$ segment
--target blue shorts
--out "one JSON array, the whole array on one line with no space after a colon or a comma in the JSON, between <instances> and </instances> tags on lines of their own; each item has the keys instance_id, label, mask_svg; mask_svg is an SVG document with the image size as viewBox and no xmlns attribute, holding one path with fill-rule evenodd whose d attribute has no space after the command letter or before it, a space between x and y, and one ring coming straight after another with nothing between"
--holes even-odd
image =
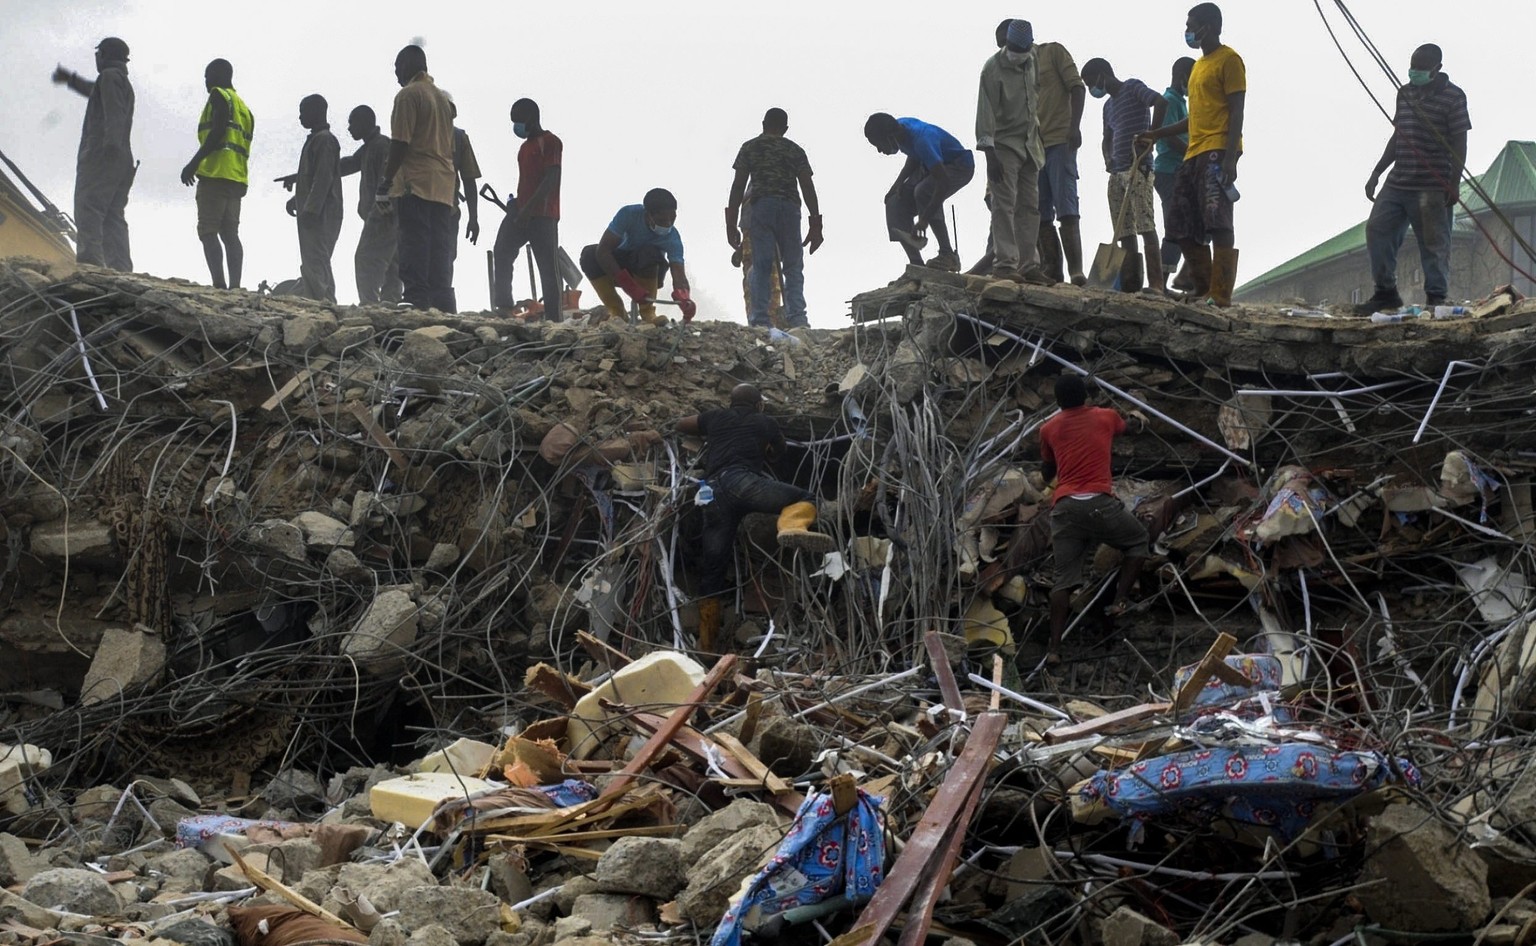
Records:
<instances>
[{"instance_id":1,"label":"blue shorts","mask_svg":"<svg viewBox=\"0 0 1536 946\"><path fill-rule=\"evenodd\" d=\"M1077 180L1078 175L1076 150L1066 143L1045 148L1045 162L1039 176L1039 194L1040 216L1043 223L1063 218L1080 217Z\"/></svg>"}]
</instances>

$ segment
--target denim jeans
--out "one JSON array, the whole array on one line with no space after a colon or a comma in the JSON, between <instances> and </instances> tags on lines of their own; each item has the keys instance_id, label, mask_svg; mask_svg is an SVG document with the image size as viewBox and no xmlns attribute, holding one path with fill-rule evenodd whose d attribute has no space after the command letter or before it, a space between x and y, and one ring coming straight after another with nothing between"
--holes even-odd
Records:
<instances>
[{"instance_id":1,"label":"denim jeans","mask_svg":"<svg viewBox=\"0 0 1536 946\"><path fill-rule=\"evenodd\" d=\"M733 559L733 552L737 531L742 518L749 513L778 513L786 507L799 502L815 500L814 494L804 489L740 467L730 467L708 477L714 492L714 500L703 508L704 526L702 542L701 592L708 597L727 591L726 573Z\"/></svg>"},{"instance_id":2,"label":"denim jeans","mask_svg":"<svg viewBox=\"0 0 1536 946\"><path fill-rule=\"evenodd\" d=\"M769 314L772 297L772 263L776 252L781 271L786 324L792 327L803 327L808 325L804 288L803 257L800 203L796 200L772 196L754 198L748 226L754 261L750 275L752 302L749 324L766 328L771 324Z\"/></svg>"},{"instance_id":3,"label":"denim jeans","mask_svg":"<svg viewBox=\"0 0 1536 946\"><path fill-rule=\"evenodd\" d=\"M1442 301L1448 294L1453 208L1447 205L1441 191L1416 191L1384 186L1376 196L1367 225L1367 245L1375 289L1380 294L1397 290L1397 258L1408 229L1411 225L1419 245L1426 298Z\"/></svg>"},{"instance_id":4,"label":"denim jeans","mask_svg":"<svg viewBox=\"0 0 1536 946\"><path fill-rule=\"evenodd\" d=\"M449 205L428 200L412 195L404 195L395 201L399 232L398 272L403 284L403 300L418 309L435 308L443 312L454 311L453 285L453 260L457 236L454 208Z\"/></svg>"}]
</instances>

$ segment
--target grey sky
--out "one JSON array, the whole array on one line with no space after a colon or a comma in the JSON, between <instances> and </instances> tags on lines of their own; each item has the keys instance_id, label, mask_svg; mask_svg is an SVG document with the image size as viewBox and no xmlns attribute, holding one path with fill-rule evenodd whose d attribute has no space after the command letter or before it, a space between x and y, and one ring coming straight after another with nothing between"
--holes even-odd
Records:
<instances>
[{"instance_id":1,"label":"grey sky","mask_svg":"<svg viewBox=\"0 0 1536 946\"><path fill-rule=\"evenodd\" d=\"M297 120L297 101L313 91L328 97L333 128L347 152L346 114L356 104L371 104L387 126L394 53L417 36L424 39L434 77L453 93L488 180L505 194L516 186L515 140L506 117L511 101L525 94L541 102L546 124L566 142L561 243L573 254L599 236L614 210L656 185L674 190L701 318L742 319L739 271L731 269L721 223L735 152L771 105L789 110L792 136L809 151L822 201L828 243L806 265L811 321L821 328L844 324L847 298L895 278L905 257L884 238L880 201L899 166L862 140L863 119L876 110L937 122L972 145L977 77L998 20L1008 15L1032 19L1038 39L1063 41L1080 64L1096 55L1161 91L1182 46L1186 2L1107 0L1095 4L865 3L789 0L760 6L690 0L651 5L599 0L576 4L325 3L278 0L235 7L225 19L194 3L0 0L10 82L0 100L0 146L66 211L72 204L74 154L85 100L48 81L56 62L90 75L93 45L104 35L120 35L133 47L130 71L139 101L133 140L142 165L128 210L137 270L205 281L191 192L176 177L194 149L204 64L217 56L233 61L236 86L257 116L250 190L242 214L248 286L298 275L296 239L276 177L294 169L304 133ZM1336 53L1310 0L1228 0L1224 39L1247 60L1250 88L1237 220L1241 282L1363 219L1369 210L1361 188L1390 130ZM1476 0L1450 5L1419 0L1358 0L1350 7L1401 74L1415 45L1435 41L1445 48L1445 71L1468 93L1472 118L1469 167L1480 174L1508 139L1536 138L1519 43L1536 32L1536 5L1514 0ZM1101 105L1089 100L1081 165L1085 241L1089 255L1110 227L1097 148ZM488 206L479 247L461 241L457 282L461 307L482 308L487 298L484 261L501 214ZM980 251L986 231L980 178L957 196L960 252L968 264ZM355 300L350 259L361 224L350 213L334 260L340 297ZM1393 90L1350 37L1345 47L1389 109ZM526 296L527 272L519 265L516 285ZM345 183L349 209L357 184Z\"/></svg>"}]
</instances>

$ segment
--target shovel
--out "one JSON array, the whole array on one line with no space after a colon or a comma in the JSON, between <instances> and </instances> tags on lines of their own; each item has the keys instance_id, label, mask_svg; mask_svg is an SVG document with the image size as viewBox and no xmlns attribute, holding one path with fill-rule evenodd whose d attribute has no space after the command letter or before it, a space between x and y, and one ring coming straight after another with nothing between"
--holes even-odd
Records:
<instances>
[{"instance_id":1,"label":"shovel","mask_svg":"<svg viewBox=\"0 0 1536 946\"><path fill-rule=\"evenodd\" d=\"M1125 263L1127 251L1119 245L1116 238L1122 227L1133 185L1128 184L1115 220L1115 224L1110 243L1100 243L1088 275L1089 286L1101 289L1113 289ZM1138 168L1144 150L1133 154L1132 172Z\"/></svg>"}]
</instances>

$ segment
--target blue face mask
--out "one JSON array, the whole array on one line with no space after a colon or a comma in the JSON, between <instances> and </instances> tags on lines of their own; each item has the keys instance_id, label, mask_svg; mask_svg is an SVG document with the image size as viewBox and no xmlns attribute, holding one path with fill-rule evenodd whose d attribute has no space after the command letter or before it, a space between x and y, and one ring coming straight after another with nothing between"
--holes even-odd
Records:
<instances>
[{"instance_id":1,"label":"blue face mask","mask_svg":"<svg viewBox=\"0 0 1536 946\"><path fill-rule=\"evenodd\" d=\"M1196 49L1201 48L1201 43L1199 33L1195 31L1186 31L1184 38L1186 44L1189 48Z\"/></svg>"},{"instance_id":2,"label":"blue face mask","mask_svg":"<svg viewBox=\"0 0 1536 946\"><path fill-rule=\"evenodd\" d=\"M522 140L528 138L528 131L527 124L523 122L514 122L512 127L514 135Z\"/></svg>"},{"instance_id":3,"label":"blue face mask","mask_svg":"<svg viewBox=\"0 0 1536 946\"><path fill-rule=\"evenodd\" d=\"M1430 70L1422 70L1410 69L1408 72L1408 79L1410 83L1415 86L1423 86L1428 84L1434 76Z\"/></svg>"},{"instance_id":4,"label":"blue face mask","mask_svg":"<svg viewBox=\"0 0 1536 946\"><path fill-rule=\"evenodd\" d=\"M1089 89L1090 95L1095 98L1103 98L1107 93L1105 89L1101 87L1093 87Z\"/></svg>"}]
</instances>

